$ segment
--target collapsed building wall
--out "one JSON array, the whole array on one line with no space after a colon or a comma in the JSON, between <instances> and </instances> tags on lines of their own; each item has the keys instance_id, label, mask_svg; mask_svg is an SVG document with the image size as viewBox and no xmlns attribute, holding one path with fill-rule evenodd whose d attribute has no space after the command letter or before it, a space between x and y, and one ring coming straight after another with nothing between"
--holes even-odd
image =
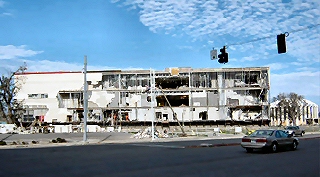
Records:
<instances>
[{"instance_id":1,"label":"collapsed building wall","mask_svg":"<svg viewBox=\"0 0 320 177\"><path fill-rule=\"evenodd\" d=\"M269 99L269 67L258 67L256 68L224 68L220 69L206 68L202 69L182 68L168 68L163 71L137 70L130 70L88 71L88 76L89 116L88 121L97 122L142 121L161 121L174 122L174 113L176 114L179 121L187 122L200 121L234 120L241 121L260 119L268 119ZM58 74L66 76L54 79L55 89L49 88L53 81L47 80L46 75L37 73L37 81L33 80L33 83L38 82L45 83L38 88L42 93L49 92L50 98L43 105L47 107L47 113L42 113L47 122L81 122L83 118L83 84L82 73L77 73L77 79L70 82L68 80L70 73L51 73L52 76ZM27 95L31 93L30 89L33 85L28 83L22 87L28 88L27 91L22 93L21 99L25 99ZM155 119L152 117L153 113L151 107L151 102L154 102ZM33 100L26 98L26 106ZM155 79L155 86L151 85L151 79ZM32 73L26 74L26 76L31 77ZM170 105L174 112L170 109Z\"/></svg>"}]
</instances>

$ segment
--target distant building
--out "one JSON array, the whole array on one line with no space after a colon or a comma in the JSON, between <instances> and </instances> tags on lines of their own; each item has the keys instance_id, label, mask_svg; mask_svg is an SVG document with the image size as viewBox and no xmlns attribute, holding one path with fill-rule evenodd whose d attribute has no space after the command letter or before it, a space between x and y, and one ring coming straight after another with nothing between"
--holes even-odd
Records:
<instances>
[{"instance_id":1,"label":"distant building","mask_svg":"<svg viewBox=\"0 0 320 177\"><path fill-rule=\"evenodd\" d=\"M318 112L319 114L319 109L318 105L310 101L305 99L304 101L305 103L300 109L300 116L295 120L296 124L296 125L300 125L315 124L319 123L319 119ZM285 126L292 125L292 121L291 123L289 119L285 108L282 108L278 106L279 101L277 101L270 104L270 113L271 125L278 126L280 125Z\"/></svg>"},{"instance_id":2,"label":"distant building","mask_svg":"<svg viewBox=\"0 0 320 177\"><path fill-rule=\"evenodd\" d=\"M88 122L95 122L126 121L147 122L152 121L154 114L156 122L175 122L174 114L179 121L188 122L200 121L204 122L209 121L258 121L269 120L269 101L270 75L268 67L237 68L222 68L218 69L210 68L195 69L186 67L187 68L168 68L163 71L141 70L122 70L88 71L87 76L89 103L88 102L89 115ZM23 101L24 108L26 109L22 122L29 122L35 119L45 122L52 123L72 123L81 122L83 117L83 95L84 75L81 71L69 72L28 72L16 74L15 77L24 81L21 90L16 97L17 100Z\"/></svg>"}]
</instances>

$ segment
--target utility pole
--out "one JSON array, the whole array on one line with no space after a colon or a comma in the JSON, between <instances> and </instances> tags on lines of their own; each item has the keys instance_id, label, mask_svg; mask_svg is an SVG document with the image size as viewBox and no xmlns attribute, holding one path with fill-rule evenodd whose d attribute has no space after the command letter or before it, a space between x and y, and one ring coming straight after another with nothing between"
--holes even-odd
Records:
<instances>
[{"instance_id":1,"label":"utility pole","mask_svg":"<svg viewBox=\"0 0 320 177\"><path fill-rule=\"evenodd\" d=\"M88 92L87 78L86 74L87 76L87 56L84 56L84 85L83 98L84 98L83 102L84 114L84 128L83 141L86 142L87 140L87 124L88 108L88 95L87 91Z\"/></svg>"},{"instance_id":2,"label":"utility pole","mask_svg":"<svg viewBox=\"0 0 320 177\"><path fill-rule=\"evenodd\" d=\"M154 134L154 125L155 113L154 109L155 97L154 92L155 92L154 88L155 90L155 85L154 76L155 78L154 73L154 71L150 69L150 84L151 100L151 109L152 115L151 113L152 117L152 128L151 132L152 136L152 140L154 140L155 139Z\"/></svg>"}]
</instances>

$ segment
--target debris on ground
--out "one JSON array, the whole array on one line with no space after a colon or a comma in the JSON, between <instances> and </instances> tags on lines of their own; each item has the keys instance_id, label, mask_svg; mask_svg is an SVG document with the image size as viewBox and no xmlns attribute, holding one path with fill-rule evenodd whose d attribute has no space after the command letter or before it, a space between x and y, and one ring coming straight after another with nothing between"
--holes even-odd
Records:
<instances>
[{"instance_id":1,"label":"debris on ground","mask_svg":"<svg viewBox=\"0 0 320 177\"><path fill-rule=\"evenodd\" d=\"M152 128L150 127L148 127L143 130L139 130L138 133L135 134L131 137L134 138L138 139L147 138L151 138L152 136ZM168 138L169 136L166 129L162 132L159 132L159 131L155 129L154 132L154 137L157 138Z\"/></svg>"}]
</instances>

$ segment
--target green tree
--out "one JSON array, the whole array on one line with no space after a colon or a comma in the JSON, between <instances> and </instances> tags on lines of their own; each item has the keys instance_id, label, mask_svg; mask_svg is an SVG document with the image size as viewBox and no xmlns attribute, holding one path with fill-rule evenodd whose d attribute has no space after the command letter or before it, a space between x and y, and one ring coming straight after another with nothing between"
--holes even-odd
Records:
<instances>
[{"instance_id":1,"label":"green tree","mask_svg":"<svg viewBox=\"0 0 320 177\"><path fill-rule=\"evenodd\" d=\"M290 93L288 94L284 93L280 93L280 94L273 98L273 102L278 101L278 103L277 105L279 109L278 109L279 111L283 110L285 112L281 113L280 111L279 115L284 115L282 114L287 115L288 120L294 124L292 125L296 125L296 119L301 117L303 105L304 107L306 103L303 96L295 93Z\"/></svg>"},{"instance_id":2,"label":"green tree","mask_svg":"<svg viewBox=\"0 0 320 177\"><path fill-rule=\"evenodd\" d=\"M23 83L23 81L22 76L20 79L16 79L15 76L18 73L22 73L27 69L25 64L24 66L20 66L16 71L12 72L10 72L6 75L2 74L0 78L0 118L4 119L7 123L11 124L14 123L18 124L18 119L21 118L22 112L23 111L22 107L22 103L17 101L15 97L20 90Z\"/></svg>"}]
</instances>

